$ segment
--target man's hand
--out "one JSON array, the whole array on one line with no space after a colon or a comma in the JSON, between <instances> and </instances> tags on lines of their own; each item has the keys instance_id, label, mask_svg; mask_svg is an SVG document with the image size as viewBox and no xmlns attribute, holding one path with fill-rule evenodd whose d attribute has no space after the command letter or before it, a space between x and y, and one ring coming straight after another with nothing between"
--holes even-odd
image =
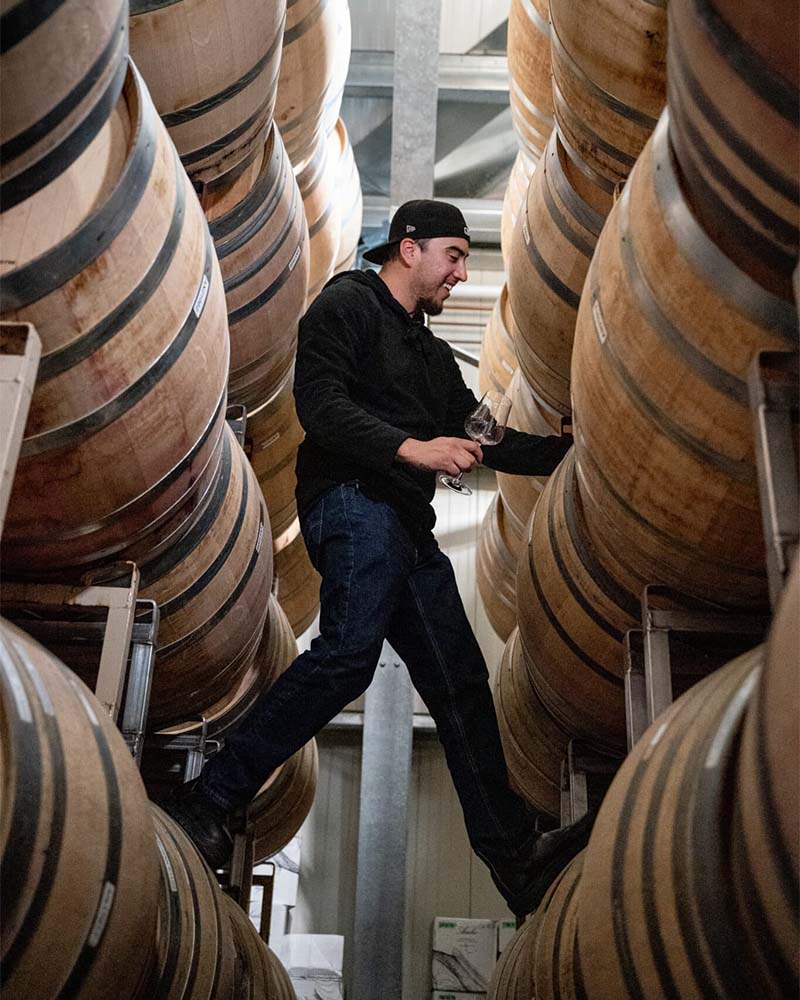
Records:
<instances>
[{"instance_id":1,"label":"man's hand","mask_svg":"<svg viewBox=\"0 0 800 1000\"><path fill-rule=\"evenodd\" d=\"M471 440L449 437L438 437L429 441L424 441L408 438L402 443L395 456L398 461L431 471L440 471L453 475L469 471L478 462L482 462L482 451L479 444Z\"/></svg>"}]
</instances>

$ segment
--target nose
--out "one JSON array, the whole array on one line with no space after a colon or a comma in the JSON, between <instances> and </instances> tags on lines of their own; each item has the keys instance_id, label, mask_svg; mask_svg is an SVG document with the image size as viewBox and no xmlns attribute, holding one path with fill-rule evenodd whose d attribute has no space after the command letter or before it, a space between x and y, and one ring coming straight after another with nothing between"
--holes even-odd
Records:
<instances>
[{"instance_id":1,"label":"nose","mask_svg":"<svg viewBox=\"0 0 800 1000\"><path fill-rule=\"evenodd\" d=\"M467 271L466 260L460 259L454 272L454 276L460 281L467 281Z\"/></svg>"}]
</instances>

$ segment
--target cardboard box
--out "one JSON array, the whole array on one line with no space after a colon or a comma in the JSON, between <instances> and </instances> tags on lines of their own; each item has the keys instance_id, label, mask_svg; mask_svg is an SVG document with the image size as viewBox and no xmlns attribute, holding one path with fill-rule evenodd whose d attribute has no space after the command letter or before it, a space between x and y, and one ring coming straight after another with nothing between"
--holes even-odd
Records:
<instances>
[{"instance_id":1,"label":"cardboard box","mask_svg":"<svg viewBox=\"0 0 800 1000\"><path fill-rule=\"evenodd\" d=\"M297 1000L343 1000L344 991L342 978L343 960L343 937L337 935L287 934L275 947L275 952L287 971L297 996Z\"/></svg>"},{"instance_id":2,"label":"cardboard box","mask_svg":"<svg viewBox=\"0 0 800 1000\"><path fill-rule=\"evenodd\" d=\"M433 989L446 992L485 993L496 962L497 934L494 920L436 917L433 926L433 954L432 969Z\"/></svg>"},{"instance_id":3,"label":"cardboard box","mask_svg":"<svg viewBox=\"0 0 800 1000\"><path fill-rule=\"evenodd\" d=\"M516 933L516 921L512 919L497 920L497 952L498 958L511 941Z\"/></svg>"}]
</instances>

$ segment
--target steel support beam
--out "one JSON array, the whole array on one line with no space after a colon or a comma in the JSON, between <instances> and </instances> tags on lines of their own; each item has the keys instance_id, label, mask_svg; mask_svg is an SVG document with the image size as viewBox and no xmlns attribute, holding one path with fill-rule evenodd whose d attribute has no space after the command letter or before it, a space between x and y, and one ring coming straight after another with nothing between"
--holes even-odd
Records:
<instances>
[{"instance_id":1,"label":"steel support beam","mask_svg":"<svg viewBox=\"0 0 800 1000\"><path fill-rule=\"evenodd\" d=\"M364 718L354 930L348 964L350 969L348 996L353 1000L404 1000L402 978L406 867L406 847L412 740L413 691L407 671L391 647L385 644L375 677L366 694Z\"/></svg>"},{"instance_id":2,"label":"steel support beam","mask_svg":"<svg viewBox=\"0 0 800 1000\"><path fill-rule=\"evenodd\" d=\"M395 48L390 192L392 205L397 206L410 199L433 197L438 91L438 79L441 0L408 0L395 8Z\"/></svg>"}]
</instances>

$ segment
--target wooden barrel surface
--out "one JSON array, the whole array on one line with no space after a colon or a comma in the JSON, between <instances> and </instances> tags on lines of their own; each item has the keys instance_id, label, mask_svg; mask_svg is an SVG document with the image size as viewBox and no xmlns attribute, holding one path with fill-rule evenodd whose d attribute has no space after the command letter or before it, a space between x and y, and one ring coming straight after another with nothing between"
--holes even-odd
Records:
<instances>
[{"instance_id":1,"label":"wooden barrel surface","mask_svg":"<svg viewBox=\"0 0 800 1000\"><path fill-rule=\"evenodd\" d=\"M260 643L253 659L239 683L218 702L203 712L207 738L214 739L232 732L244 719L256 700L297 657L297 644L289 622L273 594L269 596L267 615ZM204 723L200 721L192 721L165 728L162 732L170 735L199 734ZM163 771L159 766L160 762L154 761L152 772L153 781L163 776Z\"/></svg>"},{"instance_id":2,"label":"wooden barrel surface","mask_svg":"<svg viewBox=\"0 0 800 1000\"><path fill-rule=\"evenodd\" d=\"M519 150L513 164L504 196L501 220L501 251L504 265L508 269L513 232L520 209L524 206L529 184L538 161L534 161L525 151Z\"/></svg>"},{"instance_id":3,"label":"wooden barrel surface","mask_svg":"<svg viewBox=\"0 0 800 1000\"><path fill-rule=\"evenodd\" d=\"M512 240L508 278L509 300L517 331L516 350L520 366L533 391L552 408L565 415L570 412L570 369L575 327L582 290L597 241L612 205L612 196L589 179L570 160L554 130L529 186L524 208L520 213Z\"/></svg>"},{"instance_id":4,"label":"wooden barrel surface","mask_svg":"<svg viewBox=\"0 0 800 1000\"><path fill-rule=\"evenodd\" d=\"M229 348L222 282L211 238L195 195L137 72L131 67L116 110L92 144L68 171L33 197L0 216L0 236L4 247L0 289L4 320L33 322L42 341L42 355L4 532L3 560L6 573L44 575L62 567L120 555L150 534L177 530L215 475L220 454Z\"/></svg>"},{"instance_id":5,"label":"wooden barrel surface","mask_svg":"<svg viewBox=\"0 0 800 1000\"><path fill-rule=\"evenodd\" d=\"M311 303L334 272L339 248L342 217L342 207L337 186L336 163L332 160L327 137L322 137L308 159L294 168L303 201L309 235L309 270L307 303Z\"/></svg>"},{"instance_id":6,"label":"wooden barrel surface","mask_svg":"<svg viewBox=\"0 0 800 1000\"><path fill-rule=\"evenodd\" d=\"M501 497L497 494L488 508L480 529L476 562L476 574L478 589L491 626L501 639L507 640L516 623L516 570L517 552L512 546L505 529L504 507Z\"/></svg>"},{"instance_id":7,"label":"wooden barrel surface","mask_svg":"<svg viewBox=\"0 0 800 1000\"><path fill-rule=\"evenodd\" d=\"M22 1000L50 1000L68 995L87 1000L142 997L152 958L150 946L156 922L158 866L154 832L141 779L125 743L98 701L73 673L20 630L3 621L0 626L0 870L4 890L0 904L0 941L4 993Z\"/></svg>"},{"instance_id":8,"label":"wooden barrel surface","mask_svg":"<svg viewBox=\"0 0 800 1000\"><path fill-rule=\"evenodd\" d=\"M508 286L504 284L502 292L495 304L485 329L481 344L479 368L479 381L481 394L492 389L504 392L508 389L517 366L517 360L514 344L516 336L513 317L508 302Z\"/></svg>"},{"instance_id":9,"label":"wooden barrel surface","mask_svg":"<svg viewBox=\"0 0 800 1000\"><path fill-rule=\"evenodd\" d=\"M158 807L151 804L161 862L160 897L156 942L158 965L147 995L165 1000L179 1000L188 996L195 1000L234 1000L234 966L236 956L230 922L221 891L214 876L180 826Z\"/></svg>"},{"instance_id":10,"label":"wooden barrel surface","mask_svg":"<svg viewBox=\"0 0 800 1000\"><path fill-rule=\"evenodd\" d=\"M580 488L592 532L603 537L620 558L651 582L667 584L701 599L751 608L765 601L764 549L746 373L757 350L789 350L797 344L797 314L795 306L771 295L736 268L703 233L684 200L668 146L667 111L609 218L591 265L578 317L573 360L572 392L576 415L576 447Z\"/></svg>"},{"instance_id":11,"label":"wooden barrel surface","mask_svg":"<svg viewBox=\"0 0 800 1000\"><path fill-rule=\"evenodd\" d=\"M587 1000L659 996L704 1000L710 997L785 997L794 992L773 992L759 976L730 899L731 872L727 865L728 816L733 794L733 767L742 718L758 675L761 649L740 657L698 683L655 720L630 753L604 799L586 852L578 911L578 942Z\"/></svg>"},{"instance_id":12,"label":"wooden barrel surface","mask_svg":"<svg viewBox=\"0 0 800 1000\"><path fill-rule=\"evenodd\" d=\"M190 719L211 708L235 688L248 669L263 632L273 568L268 516L255 476L231 430L226 426L221 468L205 513L184 536L156 559L141 563L140 596L157 601L161 614L148 720L151 726L164 726Z\"/></svg>"},{"instance_id":13,"label":"wooden barrel surface","mask_svg":"<svg viewBox=\"0 0 800 1000\"><path fill-rule=\"evenodd\" d=\"M537 809L552 816L560 816L561 763L566 754L569 737L564 729L550 716L527 677L518 632L515 628L506 645L495 683L494 696L499 727L511 785L519 794Z\"/></svg>"},{"instance_id":14,"label":"wooden barrel surface","mask_svg":"<svg viewBox=\"0 0 800 1000\"><path fill-rule=\"evenodd\" d=\"M509 98L513 123L522 151L535 163L543 151L553 126L553 99L551 85L550 44L550 29L548 3L544 0L511 0L508 21L508 44Z\"/></svg>"},{"instance_id":15,"label":"wooden barrel surface","mask_svg":"<svg viewBox=\"0 0 800 1000\"><path fill-rule=\"evenodd\" d=\"M319 765L316 741L312 740L276 769L254 798L248 809L248 821L253 824L254 854L255 863L270 857L286 846L297 833L308 815L312 805L316 789Z\"/></svg>"},{"instance_id":16,"label":"wooden barrel surface","mask_svg":"<svg viewBox=\"0 0 800 1000\"><path fill-rule=\"evenodd\" d=\"M312 623L319 609L319 599L320 577L311 563L299 526L297 518L274 543L276 584L275 593L292 626L295 636L300 636Z\"/></svg>"},{"instance_id":17,"label":"wooden barrel surface","mask_svg":"<svg viewBox=\"0 0 800 1000\"><path fill-rule=\"evenodd\" d=\"M518 561L517 602L521 645L530 677L539 697L568 732L614 749L625 746L625 723L622 644L626 630L638 627L640 617L639 594L646 581L632 584L614 557L594 544L587 528L584 507L577 486L573 451L552 475L530 521L527 551Z\"/></svg>"},{"instance_id":18,"label":"wooden barrel surface","mask_svg":"<svg viewBox=\"0 0 800 1000\"><path fill-rule=\"evenodd\" d=\"M301 196L277 128L272 125L264 149L249 168L229 190L204 195L203 203L222 271L231 339L230 373L228 387L229 401L253 408L278 389L292 365L296 349L298 324L305 307L309 267L308 231Z\"/></svg>"},{"instance_id":19,"label":"wooden barrel surface","mask_svg":"<svg viewBox=\"0 0 800 1000\"><path fill-rule=\"evenodd\" d=\"M250 0L130 0L130 49L191 179L198 183L216 180L259 151L272 118L276 99L286 8L285 0L264 5Z\"/></svg>"},{"instance_id":20,"label":"wooden barrel surface","mask_svg":"<svg viewBox=\"0 0 800 1000\"><path fill-rule=\"evenodd\" d=\"M288 0L275 117L292 163L296 168L309 157L325 138L328 130L335 125L338 109L335 104L350 57L350 25L349 10L345 0ZM327 110L328 129L324 127Z\"/></svg>"},{"instance_id":21,"label":"wooden barrel surface","mask_svg":"<svg viewBox=\"0 0 800 1000\"><path fill-rule=\"evenodd\" d=\"M585 852L581 852L563 871L552 893L538 908L539 926L536 942L533 975L534 988L532 995L538 1000L580 1000L584 997L583 972L581 968L577 937L577 916L581 885L581 877Z\"/></svg>"},{"instance_id":22,"label":"wooden barrel surface","mask_svg":"<svg viewBox=\"0 0 800 1000\"><path fill-rule=\"evenodd\" d=\"M345 87L350 65L352 42L352 28L349 4L348 0L327 0L335 6L335 40L333 45L335 56L328 85L323 103L321 127L325 134L331 135L338 126Z\"/></svg>"},{"instance_id":23,"label":"wooden barrel surface","mask_svg":"<svg viewBox=\"0 0 800 1000\"><path fill-rule=\"evenodd\" d=\"M550 0L551 52L555 117L562 142L575 161L581 163L593 179L610 191L627 177L655 125L666 100L667 4L658 0Z\"/></svg>"},{"instance_id":24,"label":"wooden barrel surface","mask_svg":"<svg viewBox=\"0 0 800 1000\"><path fill-rule=\"evenodd\" d=\"M798 258L798 224L800 220L800 162L798 155L800 112L800 57L798 53L800 11L796 3L778 0L759 6L757 14L746 5L723 0L669 0L668 92L671 142L677 158L687 199L704 230L737 266L771 292L791 301L791 277Z\"/></svg>"},{"instance_id":25,"label":"wooden barrel surface","mask_svg":"<svg viewBox=\"0 0 800 1000\"><path fill-rule=\"evenodd\" d=\"M548 481L547 476L527 476L497 473L498 490L502 498L509 537L513 539L517 547L524 544L527 538L527 526L534 508ZM512 379L509 391L512 403L508 426L539 436L550 436L560 431L560 415L546 410L542 401L536 398L525 379L523 373L518 370Z\"/></svg>"},{"instance_id":26,"label":"wooden barrel surface","mask_svg":"<svg viewBox=\"0 0 800 1000\"><path fill-rule=\"evenodd\" d=\"M244 911L232 898L223 893L223 906L230 920L234 944L238 960L236 973L236 1000L296 1000L294 989L287 973L276 956L262 939Z\"/></svg>"},{"instance_id":27,"label":"wooden barrel surface","mask_svg":"<svg viewBox=\"0 0 800 1000\"><path fill-rule=\"evenodd\" d=\"M245 448L261 487L269 512L274 542L279 550L287 543L283 538L284 533L291 529L297 518L295 495L296 482L295 467L297 451L304 437L304 433L297 417L293 393L294 370L292 368L276 392L267 400L248 413Z\"/></svg>"},{"instance_id":28,"label":"wooden barrel surface","mask_svg":"<svg viewBox=\"0 0 800 1000\"><path fill-rule=\"evenodd\" d=\"M487 1000L531 1000L533 985L533 962L536 937L538 931L540 907L534 914L528 917L501 954L492 974L488 989Z\"/></svg>"},{"instance_id":29,"label":"wooden barrel surface","mask_svg":"<svg viewBox=\"0 0 800 1000\"><path fill-rule=\"evenodd\" d=\"M340 240L334 269L335 273L352 268L355 262L362 229L363 203L360 178L351 143L343 120L338 117L335 128L330 138L337 166L336 171L337 175L336 186L341 206Z\"/></svg>"},{"instance_id":30,"label":"wooden barrel surface","mask_svg":"<svg viewBox=\"0 0 800 1000\"><path fill-rule=\"evenodd\" d=\"M800 759L800 678L798 671L800 636L800 564L797 560L779 604L767 644L763 672L749 708L739 751L732 828L732 876L739 916L763 981L770 983L769 995L789 995L796 989L799 977L797 941L800 935L800 919L798 913L798 885L800 881L800 812L796 771L792 764Z\"/></svg>"},{"instance_id":31,"label":"wooden barrel surface","mask_svg":"<svg viewBox=\"0 0 800 1000\"><path fill-rule=\"evenodd\" d=\"M128 46L127 5L119 0L102 0L88 5L80 0L66 0L60 3L4 3L0 15L0 93L3 99L0 120L0 205L5 212L36 193L71 166L93 141L115 108L125 79Z\"/></svg>"}]
</instances>

